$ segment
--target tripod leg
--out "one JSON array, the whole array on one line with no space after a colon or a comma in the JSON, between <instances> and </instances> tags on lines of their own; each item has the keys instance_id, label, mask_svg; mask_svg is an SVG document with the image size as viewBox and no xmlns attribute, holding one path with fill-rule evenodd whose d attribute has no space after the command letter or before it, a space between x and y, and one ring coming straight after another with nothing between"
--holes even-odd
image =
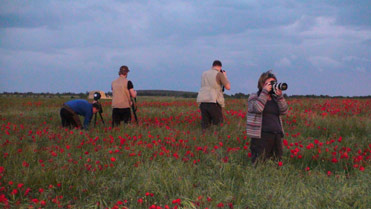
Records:
<instances>
[{"instance_id":1,"label":"tripod leg","mask_svg":"<svg viewBox=\"0 0 371 209\"><path fill-rule=\"evenodd\" d=\"M105 123L101 113L99 113L101 119L103 123L104 125Z\"/></svg>"},{"instance_id":2,"label":"tripod leg","mask_svg":"<svg viewBox=\"0 0 371 209\"><path fill-rule=\"evenodd\" d=\"M95 112L94 123L94 128L96 125L97 114Z\"/></svg>"}]
</instances>

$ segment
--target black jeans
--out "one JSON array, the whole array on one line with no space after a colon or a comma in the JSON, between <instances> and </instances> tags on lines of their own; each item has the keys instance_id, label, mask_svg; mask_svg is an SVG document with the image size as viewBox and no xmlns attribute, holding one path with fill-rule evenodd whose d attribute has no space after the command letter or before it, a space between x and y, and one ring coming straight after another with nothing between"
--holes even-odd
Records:
<instances>
[{"instance_id":1,"label":"black jeans","mask_svg":"<svg viewBox=\"0 0 371 209\"><path fill-rule=\"evenodd\" d=\"M121 121L124 121L124 123L129 123L131 120L131 112L130 108L113 108L112 113L112 126L120 125Z\"/></svg>"},{"instance_id":2,"label":"black jeans","mask_svg":"<svg viewBox=\"0 0 371 209\"><path fill-rule=\"evenodd\" d=\"M251 141L250 149L252 154L252 163L255 163L257 159L261 159L263 161L272 157L272 155L275 159L279 159L281 158L283 153L282 134L280 133L272 133L262 132L261 138L260 139L256 138L252 138Z\"/></svg>"},{"instance_id":3,"label":"black jeans","mask_svg":"<svg viewBox=\"0 0 371 209\"><path fill-rule=\"evenodd\" d=\"M223 122L223 120L222 107L217 103L201 103L200 106L201 114L202 118L201 121L201 125L203 130L207 129L210 125L211 123L215 125L216 125Z\"/></svg>"},{"instance_id":4,"label":"black jeans","mask_svg":"<svg viewBox=\"0 0 371 209\"><path fill-rule=\"evenodd\" d=\"M60 111L60 115L63 128L64 127L71 128L71 127L73 128L77 127L78 128L82 127L82 125L79 117L69 106L65 105L64 104Z\"/></svg>"}]
</instances>

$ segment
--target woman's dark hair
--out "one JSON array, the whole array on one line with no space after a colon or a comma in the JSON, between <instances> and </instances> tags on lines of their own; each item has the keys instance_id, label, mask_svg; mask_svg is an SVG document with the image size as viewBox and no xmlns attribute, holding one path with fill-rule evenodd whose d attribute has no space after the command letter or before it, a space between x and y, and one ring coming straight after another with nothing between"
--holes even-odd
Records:
<instances>
[{"instance_id":1,"label":"woman's dark hair","mask_svg":"<svg viewBox=\"0 0 371 209\"><path fill-rule=\"evenodd\" d=\"M258 85L257 86L259 90L259 92L261 92L264 86L266 80L270 78L274 78L277 82L276 76L272 73L272 70L269 70L269 71L262 73L258 81Z\"/></svg>"}]
</instances>

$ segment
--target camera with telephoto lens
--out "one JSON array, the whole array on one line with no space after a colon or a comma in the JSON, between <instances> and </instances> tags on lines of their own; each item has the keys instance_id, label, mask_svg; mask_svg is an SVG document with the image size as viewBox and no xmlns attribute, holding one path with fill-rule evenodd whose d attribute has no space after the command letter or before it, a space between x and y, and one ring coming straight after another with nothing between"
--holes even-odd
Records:
<instances>
[{"instance_id":1,"label":"camera with telephoto lens","mask_svg":"<svg viewBox=\"0 0 371 209\"><path fill-rule=\"evenodd\" d=\"M94 95L94 100L97 101L101 98L101 94L99 92L95 92Z\"/></svg>"},{"instance_id":2,"label":"camera with telephoto lens","mask_svg":"<svg viewBox=\"0 0 371 209\"><path fill-rule=\"evenodd\" d=\"M278 83L275 81L271 81L271 83L270 83L272 86L272 93L275 94L276 94L276 90L278 89L282 91L287 90L288 86L287 83Z\"/></svg>"},{"instance_id":3,"label":"camera with telephoto lens","mask_svg":"<svg viewBox=\"0 0 371 209\"><path fill-rule=\"evenodd\" d=\"M102 105L100 104L98 100L101 98L101 94L99 92L95 92L94 94L94 98L95 104L96 102L99 107L99 112L100 114L103 113Z\"/></svg>"},{"instance_id":4,"label":"camera with telephoto lens","mask_svg":"<svg viewBox=\"0 0 371 209\"><path fill-rule=\"evenodd\" d=\"M103 123L104 124L105 124L104 120L102 116L103 110L101 103L98 101L101 97L101 94L99 92L95 92L94 94L94 98L92 99L94 99L93 106L98 106L96 107L100 110L96 113L95 112L94 121L94 127L95 127L97 123L96 122L97 117L97 113L99 113L99 115Z\"/></svg>"}]
</instances>

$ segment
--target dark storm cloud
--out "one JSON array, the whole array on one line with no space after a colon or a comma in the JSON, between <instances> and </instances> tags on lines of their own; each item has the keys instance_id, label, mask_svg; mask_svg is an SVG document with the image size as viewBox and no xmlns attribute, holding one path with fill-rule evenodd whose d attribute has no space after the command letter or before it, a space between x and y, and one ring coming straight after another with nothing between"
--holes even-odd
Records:
<instances>
[{"instance_id":1,"label":"dark storm cloud","mask_svg":"<svg viewBox=\"0 0 371 209\"><path fill-rule=\"evenodd\" d=\"M37 91L41 92L84 91L95 89L109 90L111 80L115 78L120 65L127 64L132 69L130 77L136 84L136 89L168 89L198 91L201 71L208 69L213 59L221 59L232 82L232 93L240 92L249 93L256 90L256 81L261 72L273 68L280 78L290 83L289 94L369 95L370 84L365 79L370 76L370 42L371 38L370 15L367 9L371 5L366 1L225 1L113 1L2 1L0 9L0 49L1 91ZM357 84L366 82L367 88Z\"/></svg>"}]
</instances>

